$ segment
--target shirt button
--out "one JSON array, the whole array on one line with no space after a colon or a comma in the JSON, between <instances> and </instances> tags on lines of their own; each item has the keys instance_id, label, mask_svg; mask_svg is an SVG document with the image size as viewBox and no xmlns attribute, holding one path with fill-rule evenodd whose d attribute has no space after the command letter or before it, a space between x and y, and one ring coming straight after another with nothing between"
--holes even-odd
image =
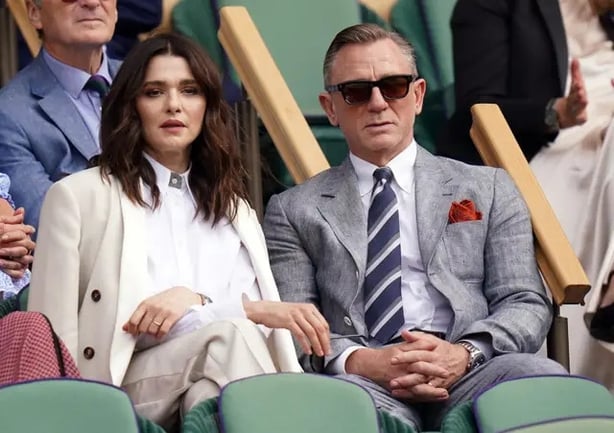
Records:
<instances>
[{"instance_id":1,"label":"shirt button","mask_svg":"<svg viewBox=\"0 0 614 433\"><path fill-rule=\"evenodd\" d=\"M352 320L347 316L345 316L344 319L344 323L348 326L352 326Z\"/></svg>"},{"instance_id":2,"label":"shirt button","mask_svg":"<svg viewBox=\"0 0 614 433\"><path fill-rule=\"evenodd\" d=\"M94 357L95 353L95 351L91 346L90 348L89 346L85 348L83 352L84 357L88 360L90 360Z\"/></svg>"},{"instance_id":3,"label":"shirt button","mask_svg":"<svg viewBox=\"0 0 614 433\"><path fill-rule=\"evenodd\" d=\"M91 299L95 302L99 302L101 298L101 293L99 290L95 289L94 289L91 294Z\"/></svg>"}]
</instances>

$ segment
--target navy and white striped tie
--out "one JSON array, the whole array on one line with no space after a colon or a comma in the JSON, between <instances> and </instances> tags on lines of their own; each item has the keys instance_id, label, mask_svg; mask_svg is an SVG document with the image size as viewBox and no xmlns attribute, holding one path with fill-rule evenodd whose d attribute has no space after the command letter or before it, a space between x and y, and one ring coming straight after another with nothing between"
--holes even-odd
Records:
<instances>
[{"instance_id":1,"label":"navy and white striped tie","mask_svg":"<svg viewBox=\"0 0 614 433\"><path fill-rule=\"evenodd\" d=\"M371 336L384 344L395 336L403 324L404 319L401 296L401 252L399 219L397 198L391 187L393 175L389 167L375 169L373 174L375 181L368 217L368 247L366 276L364 286L365 320Z\"/></svg>"}]
</instances>

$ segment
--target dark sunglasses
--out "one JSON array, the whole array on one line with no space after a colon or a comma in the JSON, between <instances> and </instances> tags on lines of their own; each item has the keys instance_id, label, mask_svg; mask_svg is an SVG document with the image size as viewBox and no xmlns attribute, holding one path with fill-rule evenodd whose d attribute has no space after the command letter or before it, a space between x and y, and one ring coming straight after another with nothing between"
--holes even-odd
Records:
<instances>
[{"instance_id":1,"label":"dark sunglasses","mask_svg":"<svg viewBox=\"0 0 614 433\"><path fill-rule=\"evenodd\" d=\"M376 81L349 81L334 85L330 85L325 87L326 92L340 91L347 105L353 105L365 103L369 101L374 87L378 87L383 97L388 100L400 99L405 97L408 94L409 86L418 76L411 75L395 75L386 77Z\"/></svg>"}]
</instances>

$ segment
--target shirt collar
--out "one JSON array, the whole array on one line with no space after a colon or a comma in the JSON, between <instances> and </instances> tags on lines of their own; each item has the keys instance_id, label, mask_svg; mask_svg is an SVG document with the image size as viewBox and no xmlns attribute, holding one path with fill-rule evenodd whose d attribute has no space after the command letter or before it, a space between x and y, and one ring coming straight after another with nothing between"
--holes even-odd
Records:
<instances>
[{"instance_id":1,"label":"shirt collar","mask_svg":"<svg viewBox=\"0 0 614 433\"><path fill-rule=\"evenodd\" d=\"M42 49L42 55L47 65L54 75L62 87L69 95L75 99L79 97L81 91L91 76L90 74L82 70L66 64L55 58L44 49ZM102 61L99 70L95 73L105 78L110 85L112 80L109 69L105 46L103 49Z\"/></svg>"},{"instance_id":2,"label":"shirt collar","mask_svg":"<svg viewBox=\"0 0 614 433\"><path fill-rule=\"evenodd\" d=\"M160 196L164 197L171 188L170 183L172 174L177 175L182 178L181 188L175 188L183 192L187 192L193 202L194 200L188 181L190 171L190 167L183 173L177 173L173 172L153 158L152 156L145 152L143 154L153 168L156 178L156 184L160 192Z\"/></svg>"},{"instance_id":3,"label":"shirt collar","mask_svg":"<svg viewBox=\"0 0 614 433\"><path fill-rule=\"evenodd\" d=\"M412 191L414 176L414 167L417 154L417 144L414 139L409 146L391 160L387 165L392 171L396 184L403 190L408 193ZM372 192L374 183L373 172L379 167L358 157L350 152L349 157L358 178L358 189L361 197Z\"/></svg>"}]
</instances>

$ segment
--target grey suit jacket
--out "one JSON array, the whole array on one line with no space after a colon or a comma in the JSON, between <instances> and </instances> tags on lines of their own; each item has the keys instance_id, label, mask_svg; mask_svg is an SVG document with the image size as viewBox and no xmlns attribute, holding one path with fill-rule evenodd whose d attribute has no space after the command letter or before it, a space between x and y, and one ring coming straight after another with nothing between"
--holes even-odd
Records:
<instances>
[{"instance_id":1,"label":"grey suit jacket","mask_svg":"<svg viewBox=\"0 0 614 433\"><path fill-rule=\"evenodd\" d=\"M491 342L494 354L537 351L543 342L551 320L549 304L535 260L531 225L525 204L508 175L501 169L470 166L456 161L434 156L419 147L415 167L415 187L419 244L423 262L431 284L447 298L454 312L454 317L447 330L446 339L452 341L470 337L479 337ZM365 275L367 243L367 226L364 209L359 197L355 172L348 158L341 166L329 169L306 182L270 199L263 225L274 275L283 300L315 303L329 322L332 338L332 354L324 360L326 365L346 348L354 345L377 346L376 342L369 338L365 323L362 287ZM470 198L482 214L482 220L448 224L448 213L452 202ZM320 370L306 356L302 355L301 361L305 370Z\"/></svg>"},{"instance_id":2,"label":"grey suit jacket","mask_svg":"<svg viewBox=\"0 0 614 433\"><path fill-rule=\"evenodd\" d=\"M25 68L17 74L9 84L0 90L0 172L6 173L11 179L11 194L17 206L23 206L26 210L26 222L37 227L40 209L44 197L51 184L65 176L81 170L87 167L89 159L98 154L99 150L86 125L74 104L58 82L40 54ZM120 67L120 62L109 59L110 74L114 77Z\"/></svg>"}]
</instances>

